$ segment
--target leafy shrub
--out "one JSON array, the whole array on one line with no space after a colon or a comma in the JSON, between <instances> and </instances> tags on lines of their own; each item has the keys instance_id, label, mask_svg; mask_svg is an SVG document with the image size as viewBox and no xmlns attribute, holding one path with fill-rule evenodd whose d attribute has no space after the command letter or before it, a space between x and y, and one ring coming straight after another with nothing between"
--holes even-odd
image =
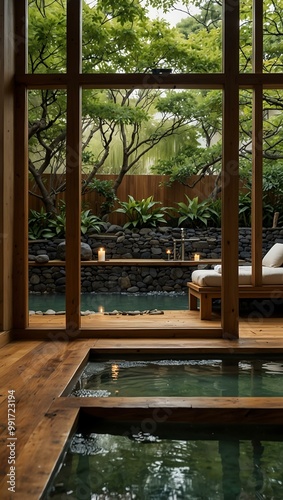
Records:
<instances>
[{"instance_id":1,"label":"leafy shrub","mask_svg":"<svg viewBox=\"0 0 283 500\"><path fill-rule=\"evenodd\" d=\"M104 226L104 224L99 217L95 216L96 215L91 214L91 210L85 210L81 212L81 232L83 235L88 233L91 232L95 232L99 233Z\"/></svg>"},{"instance_id":2,"label":"leafy shrub","mask_svg":"<svg viewBox=\"0 0 283 500\"><path fill-rule=\"evenodd\" d=\"M210 205L210 200L205 200L199 203L198 197L191 199L186 195L187 203L181 202L176 203L178 207L176 210L179 215L178 224L179 226L182 225L185 227L193 227L193 228L204 225L207 226L210 219L213 215L216 218L218 215L215 209Z\"/></svg>"},{"instance_id":3,"label":"leafy shrub","mask_svg":"<svg viewBox=\"0 0 283 500\"><path fill-rule=\"evenodd\" d=\"M42 207L40 212L34 210L30 210L29 227L29 239L33 240L38 239L49 239L55 237L60 238L65 236L66 228L66 210L65 203L61 202L59 209L59 213L55 215L45 211ZM104 226L104 224L98 216L91 214L91 210L83 210L81 213L81 231L82 235L92 232L100 232Z\"/></svg>"},{"instance_id":4,"label":"leafy shrub","mask_svg":"<svg viewBox=\"0 0 283 500\"><path fill-rule=\"evenodd\" d=\"M52 230L50 224L52 220L52 214L49 212L45 212L42 206L40 211L30 209L30 214L28 222L28 236L30 240L43 239L49 239L55 236L55 234Z\"/></svg>"},{"instance_id":5,"label":"leafy shrub","mask_svg":"<svg viewBox=\"0 0 283 500\"><path fill-rule=\"evenodd\" d=\"M99 214L101 217L109 213L112 209L117 198L113 189L113 181L106 180L102 180L94 178L91 182L86 185L87 186L83 185L83 189L82 192L83 194L87 193L91 191L95 191L101 196L106 199L100 205L100 212Z\"/></svg>"},{"instance_id":6,"label":"leafy shrub","mask_svg":"<svg viewBox=\"0 0 283 500\"><path fill-rule=\"evenodd\" d=\"M157 227L161 223L166 223L165 215L169 214L168 213L168 207L158 207L155 205L159 205L162 203L153 200L153 196L143 199L139 201L135 200L131 195L128 195L129 201L127 202L123 202L119 201L120 207L114 211L116 212L123 213L128 218L128 222L124 225L124 229L129 227L134 228L153 227Z\"/></svg>"},{"instance_id":7,"label":"leafy shrub","mask_svg":"<svg viewBox=\"0 0 283 500\"><path fill-rule=\"evenodd\" d=\"M239 198L239 227L250 227L251 225L252 202L251 191L244 193L240 193ZM262 227L271 227L273 222L274 208L272 204L270 203L269 198L266 193L264 193L262 202L263 206Z\"/></svg>"}]
</instances>

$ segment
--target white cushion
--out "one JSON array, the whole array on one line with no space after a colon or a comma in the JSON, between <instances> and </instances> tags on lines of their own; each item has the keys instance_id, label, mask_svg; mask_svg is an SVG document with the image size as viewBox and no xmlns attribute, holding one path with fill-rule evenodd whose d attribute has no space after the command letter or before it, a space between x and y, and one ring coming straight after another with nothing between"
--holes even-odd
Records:
<instances>
[{"instance_id":1,"label":"white cushion","mask_svg":"<svg viewBox=\"0 0 283 500\"><path fill-rule=\"evenodd\" d=\"M222 277L220 273L214 270L197 270L192 273L191 281L195 283L200 286L221 286L222 282ZM274 268L262 267L262 284L277 285L283 285L283 268ZM252 276L251 266L239 266L239 284L244 285L251 285L251 274Z\"/></svg>"},{"instance_id":2,"label":"white cushion","mask_svg":"<svg viewBox=\"0 0 283 500\"><path fill-rule=\"evenodd\" d=\"M262 261L262 265L266 267L279 267L283 265L283 244L281 243L277 243L272 246L272 247L267 253L264 257Z\"/></svg>"}]
</instances>

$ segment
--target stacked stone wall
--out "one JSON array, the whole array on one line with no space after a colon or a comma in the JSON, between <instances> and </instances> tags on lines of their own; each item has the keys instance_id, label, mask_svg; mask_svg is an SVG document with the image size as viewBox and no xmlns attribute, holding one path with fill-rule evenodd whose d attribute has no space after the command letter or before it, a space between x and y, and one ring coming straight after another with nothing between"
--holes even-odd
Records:
<instances>
[{"instance_id":1,"label":"stacked stone wall","mask_svg":"<svg viewBox=\"0 0 283 500\"><path fill-rule=\"evenodd\" d=\"M81 269L81 286L82 292L125 292L130 293L145 292L180 292L186 290L186 284L191 278L191 273L195 267L145 266L129 265L126 259L168 259L167 250L171 250L171 258L173 258L174 240L181 240L181 230L177 228L164 227L157 229L148 228L134 231L117 226L109 225L105 233L92 235L82 238L82 242L90 246L92 254L92 260L97 260L97 254L100 247L106 248L106 259L125 259L125 266L99 266L83 265ZM40 266L40 262L58 259L58 247L63 240L29 242L29 259L38 263L38 265L29 266L29 291L35 293L65 293L65 266L52 266L51 261L49 266ZM209 228L205 229L184 229L185 245L185 259L191 259L195 253L199 253L202 259L216 259L221 258L221 230L217 228ZM249 262L251 258L251 228L240 228L239 233L239 258ZM264 255L275 242L283 243L283 228L263 229L263 243L262 254ZM176 241L176 260L181 259L181 250L180 241Z\"/></svg>"}]
</instances>

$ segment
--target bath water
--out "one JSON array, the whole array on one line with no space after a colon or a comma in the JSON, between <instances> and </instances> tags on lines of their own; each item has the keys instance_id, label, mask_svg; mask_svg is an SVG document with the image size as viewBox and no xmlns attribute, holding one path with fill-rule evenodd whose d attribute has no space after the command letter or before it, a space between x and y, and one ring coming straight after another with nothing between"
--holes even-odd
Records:
<instances>
[{"instance_id":1,"label":"bath water","mask_svg":"<svg viewBox=\"0 0 283 500\"><path fill-rule=\"evenodd\" d=\"M244 499L279 500L283 498L282 470L283 466L283 428L258 426L238 427L199 427L186 424L158 424L154 433L143 430L143 422L123 425L121 429L115 420L115 432L105 432L99 423L93 423L92 430L79 429L73 437L68 451L59 470L43 499L110 500L229 500Z\"/></svg>"},{"instance_id":2,"label":"bath water","mask_svg":"<svg viewBox=\"0 0 283 500\"><path fill-rule=\"evenodd\" d=\"M283 360L277 357L272 357L265 359L229 357L228 357L209 359L164 359L149 359L139 360L129 359L95 360L88 363L73 388L72 395L82 397L132 397L136 396L145 397L179 396L192 397L228 397L232 396L247 397L283 397Z\"/></svg>"}]
</instances>

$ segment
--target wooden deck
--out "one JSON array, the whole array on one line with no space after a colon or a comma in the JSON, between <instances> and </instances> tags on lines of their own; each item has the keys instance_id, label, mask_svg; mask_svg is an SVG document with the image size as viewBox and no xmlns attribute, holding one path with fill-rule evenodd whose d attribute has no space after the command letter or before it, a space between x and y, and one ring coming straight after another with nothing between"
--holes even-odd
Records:
<instances>
[{"instance_id":1,"label":"wooden deck","mask_svg":"<svg viewBox=\"0 0 283 500\"><path fill-rule=\"evenodd\" d=\"M240 324L240 339L236 341L204 338L100 338L78 339L70 342L46 340L15 340L0 348L1 360L0 376L1 380L0 411L0 458L1 468L0 485L1 499L12 499L31 500L39 498L47 483L57 461L80 414L84 412L92 414L93 418L100 417L121 419L126 418L139 420L152 417L158 409L166 409L169 420L182 421L220 423L259 422L282 423L283 413L283 398L114 398L74 398L60 397L64 390L92 349L99 353L136 353L161 352L169 356L173 353L232 353L236 352L249 353L283 353L283 327L281 318L271 318L258 321L248 321L244 317ZM8 491L9 453L8 443L15 443L16 481L15 493ZM15 396L15 401L10 396L10 402L15 403L15 441L9 440L8 419L8 394ZM109 320L124 327L137 321L136 317L101 317L101 321ZM54 318L44 318L47 326L52 330ZM83 317L83 323L90 321L90 317ZM219 318L215 317L213 324L219 324ZM35 324L32 333L36 334ZM162 320L155 317L154 322Z\"/></svg>"},{"instance_id":2,"label":"wooden deck","mask_svg":"<svg viewBox=\"0 0 283 500\"><path fill-rule=\"evenodd\" d=\"M214 312L211 320L201 320L198 311L179 310L181 311L164 311L163 315L122 316L124 315L110 316L98 313L93 315L86 316L82 316L81 321L81 326L84 330L80 336L93 337L115 338L127 336L135 338L154 338L158 337L165 338L184 338L188 337L195 338L220 338L220 315ZM240 318L239 334L241 338L258 338L262 337L271 338L283 338L283 321L281 317L274 316L266 318L262 317L264 315L259 311L255 311ZM38 328L42 331L46 338L50 338L57 330L65 328L65 320L64 316L45 315L32 315L30 318L29 338L38 338ZM26 332L19 332L15 335L17 339L26 338Z\"/></svg>"}]
</instances>

